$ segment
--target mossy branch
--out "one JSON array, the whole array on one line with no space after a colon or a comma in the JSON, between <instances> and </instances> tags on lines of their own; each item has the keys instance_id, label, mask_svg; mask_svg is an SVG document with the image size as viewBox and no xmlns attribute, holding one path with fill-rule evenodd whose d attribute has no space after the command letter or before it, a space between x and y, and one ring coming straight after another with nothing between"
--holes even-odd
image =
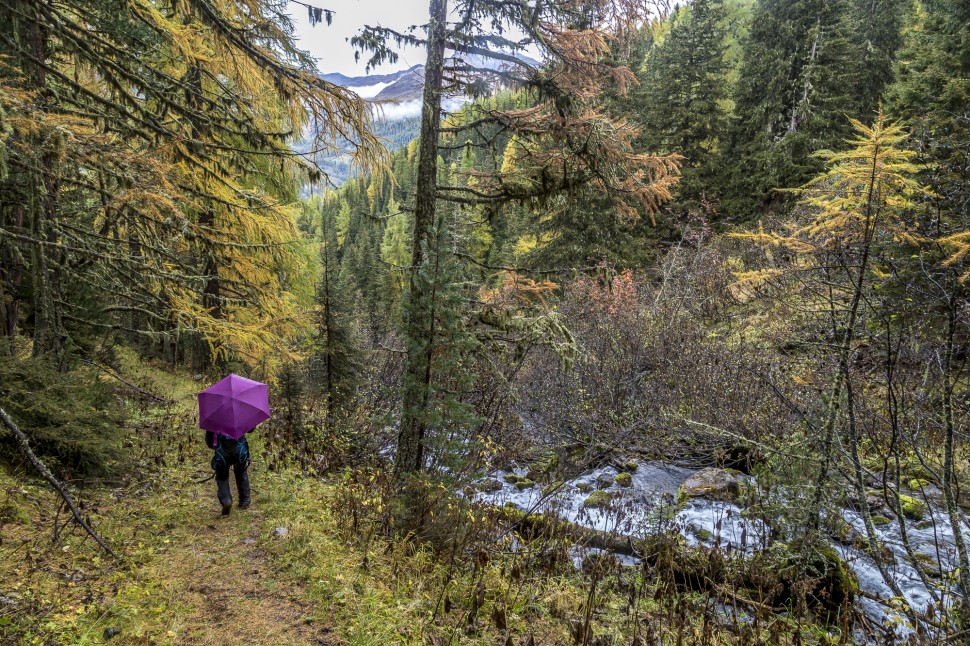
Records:
<instances>
[{"instance_id":1,"label":"mossy branch","mask_svg":"<svg viewBox=\"0 0 970 646\"><path fill-rule=\"evenodd\" d=\"M0 419L14 434L22 451L34 467L40 474L55 490L61 497L70 510L74 519L97 543L104 551L114 558L120 560L120 558L97 532L85 521L67 489L50 471L47 467L34 453L30 447L27 436L14 422L2 407L0 407Z\"/></svg>"}]
</instances>

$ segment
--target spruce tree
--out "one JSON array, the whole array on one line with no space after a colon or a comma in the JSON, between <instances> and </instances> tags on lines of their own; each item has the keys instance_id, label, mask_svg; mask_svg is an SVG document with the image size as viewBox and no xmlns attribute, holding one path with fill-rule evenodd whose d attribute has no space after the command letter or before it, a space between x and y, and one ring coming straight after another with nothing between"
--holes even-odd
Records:
<instances>
[{"instance_id":1,"label":"spruce tree","mask_svg":"<svg viewBox=\"0 0 970 646\"><path fill-rule=\"evenodd\" d=\"M731 173L727 210L740 219L748 219L787 201L777 190L801 185L823 169L815 151L842 148L849 133L847 117L868 120L886 81L885 58L893 48L893 37L882 32L877 40L885 53L871 57L872 40L865 37L866 17L859 11L867 5L846 0L760 0L755 10L751 30L743 46L742 59L734 96L735 106L729 144L722 165ZM878 4L888 12L898 11L899 2L887 0ZM899 22L888 19L888 31Z\"/></svg>"},{"instance_id":2,"label":"spruce tree","mask_svg":"<svg viewBox=\"0 0 970 646\"><path fill-rule=\"evenodd\" d=\"M309 360L309 373L314 389L323 395L328 421L333 421L335 408L346 401L351 392L354 381L360 370L359 347L355 332L354 317L345 276L340 270L337 252L337 238L335 218L321 211L317 239L320 249L320 276L317 283L314 313L315 335Z\"/></svg>"},{"instance_id":3,"label":"spruce tree","mask_svg":"<svg viewBox=\"0 0 970 646\"><path fill-rule=\"evenodd\" d=\"M681 180L677 193L679 206L690 208L703 193L717 188L712 179L717 173L717 153L723 141L727 122L726 101L728 97L726 53L728 31L723 0L695 0L674 14L669 30L651 49L647 57L640 88L631 94L630 107L642 125L638 142L642 149L665 153L677 153L684 157Z\"/></svg>"}]
</instances>

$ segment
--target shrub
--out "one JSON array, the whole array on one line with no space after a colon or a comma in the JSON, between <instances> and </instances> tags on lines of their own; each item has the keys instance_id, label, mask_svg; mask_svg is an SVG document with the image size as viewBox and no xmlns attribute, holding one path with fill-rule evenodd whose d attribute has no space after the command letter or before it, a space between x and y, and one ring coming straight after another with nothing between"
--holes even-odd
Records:
<instances>
[{"instance_id":1,"label":"shrub","mask_svg":"<svg viewBox=\"0 0 970 646\"><path fill-rule=\"evenodd\" d=\"M29 438L33 449L53 470L87 476L102 476L111 474L120 468L123 455L124 415L110 388L99 381L95 375L79 371L62 373L40 359L20 360L11 357L0 357L0 404ZM5 446L5 455L18 456L20 452L13 434L0 425L0 445Z\"/></svg>"}]
</instances>

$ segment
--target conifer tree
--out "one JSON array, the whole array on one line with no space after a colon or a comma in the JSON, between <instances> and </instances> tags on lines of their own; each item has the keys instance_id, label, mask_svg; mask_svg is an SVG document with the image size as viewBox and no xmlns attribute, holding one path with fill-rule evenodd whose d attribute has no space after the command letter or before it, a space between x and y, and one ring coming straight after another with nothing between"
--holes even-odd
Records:
<instances>
[{"instance_id":1,"label":"conifer tree","mask_svg":"<svg viewBox=\"0 0 970 646\"><path fill-rule=\"evenodd\" d=\"M282 347L279 338L293 336L302 325L291 280L305 270L301 254L293 254L295 182L321 179L321 170L290 149L288 140L314 125L316 149L337 150L346 145L345 134L362 143L354 155L358 162L381 165L382 147L368 131L369 114L362 99L317 77L311 57L295 48L288 17L279 3L262 1L114 2L37 3L24 0L0 1L0 98L9 135L5 143L7 173L0 188L0 267L7 337L15 336L26 318L32 323L35 354L60 355L78 334L123 328L152 340L199 332L217 357L233 356L267 366ZM84 309L65 288L66 276L98 293L99 308Z\"/></svg>"},{"instance_id":2,"label":"conifer tree","mask_svg":"<svg viewBox=\"0 0 970 646\"><path fill-rule=\"evenodd\" d=\"M881 113L871 127L851 121L857 134L844 152L823 151L817 155L828 169L800 189L801 202L810 216L784 233L763 231L736 235L768 249L780 249L797 258L789 268L746 272L739 275L740 284L756 284L781 277L792 277L799 281L812 274L821 282L827 301L823 310L831 330L835 368L825 400L824 418L811 428L818 462L811 501L806 520L815 531L821 523L824 496L838 456L836 446L847 446L849 482L860 502L870 553L879 554L878 538L868 510L865 468L860 453L861 440L859 392L851 371L873 284L882 276L876 265L879 258L916 252L924 241L913 225L912 209L926 192L916 179L915 153L904 146L908 134L898 125L887 122ZM898 583L881 558L874 558L884 580L897 596L905 599ZM906 606L913 625L918 624L914 610Z\"/></svg>"},{"instance_id":3,"label":"conifer tree","mask_svg":"<svg viewBox=\"0 0 970 646\"><path fill-rule=\"evenodd\" d=\"M404 272L410 259L411 252L412 220L409 213L402 211L399 205L392 197L388 204L387 223L385 227L381 244L381 257L389 266L391 288L395 297L399 297L405 285L406 276Z\"/></svg>"},{"instance_id":4,"label":"conifer tree","mask_svg":"<svg viewBox=\"0 0 970 646\"><path fill-rule=\"evenodd\" d=\"M868 119L887 79L871 66L885 69L885 57L866 54L873 47L862 32L864 17L857 12L864 6L845 0L759 0L743 50L738 82L734 92L735 107L729 144L722 165L732 173L727 208L740 218L748 218L785 200L779 190L799 186L822 170L820 159L813 156L817 150L838 148L849 134L846 118ZM890 0L878 3L883 11L897 11L900 3ZM885 48L892 49L893 38L880 36Z\"/></svg>"},{"instance_id":5,"label":"conifer tree","mask_svg":"<svg viewBox=\"0 0 970 646\"><path fill-rule=\"evenodd\" d=\"M438 377L433 365L439 327L434 308L438 273L425 271L439 199L467 205L495 205L514 202L542 205L555 196L589 190L620 196L613 204L619 216L634 219L653 210L670 195L676 169L675 159L634 152L631 143L636 131L598 111L596 99L606 86L614 85L623 91L631 79L630 70L603 62L608 51L607 30L627 31L646 7L634 2L550 2L458 1L454 9L460 20L453 26L448 24L448 0L431 0L425 36L370 27L352 41L358 46L375 52L371 64L397 58L387 42L423 46L427 52L422 120L415 189L411 270L404 327L408 353L402 390L403 408L394 470L399 484L425 467L424 444L429 422L433 417L431 392ZM481 173L475 186L440 184L438 163L441 134L462 138L488 124L536 142L537 146L525 145L515 164L515 173ZM441 98L446 82L479 97L497 82L528 87L538 105L522 110L478 110L472 123L441 129ZM540 71L515 55L529 41L550 56L550 64ZM474 66L467 56L475 55L503 63L498 69ZM523 31L527 40L515 42L501 35L508 27ZM476 143L487 150L495 146L492 138ZM446 53L449 49L456 53L446 64Z\"/></svg>"},{"instance_id":6,"label":"conifer tree","mask_svg":"<svg viewBox=\"0 0 970 646\"><path fill-rule=\"evenodd\" d=\"M347 401L360 368L359 347L354 328L353 309L350 303L346 276L340 271L336 227L332 214L328 214L321 209L319 213L320 219L316 239L319 245L320 275L317 281L314 316L315 334L309 359L309 376L314 389L323 395L328 423L332 423L336 407Z\"/></svg>"},{"instance_id":7,"label":"conifer tree","mask_svg":"<svg viewBox=\"0 0 970 646\"><path fill-rule=\"evenodd\" d=\"M631 93L630 107L642 125L638 144L643 149L682 155L681 180L677 192L679 205L690 207L704 191L717 190L712 178L718 174L718 153L723 142L727 123L726 101L728 97L726 50L728 33L723 0L695 0L675 13L668 30L650 50L646 60L641 86Z\"/></svg>"}]
</instances>

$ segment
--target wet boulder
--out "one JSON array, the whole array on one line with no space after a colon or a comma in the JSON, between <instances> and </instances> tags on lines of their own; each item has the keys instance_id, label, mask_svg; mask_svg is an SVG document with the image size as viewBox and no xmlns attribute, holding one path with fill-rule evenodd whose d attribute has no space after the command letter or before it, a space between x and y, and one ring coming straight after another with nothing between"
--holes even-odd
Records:
<instances>
[{"instance_id":1,"label":"wet boulder","mask_svg":"<svg viewBox=\"0 0 970 646\"><path fill-rule=\"evenodd\" d=\"M684 483L682 489L684 495L690 498L699 497L724 501L734 501L741 493L741 484L737 478L723 469L715 468L706 468L689 477Z\"/></svg>"},{"instance_id":2,"label":"wet boulder","mask_svg":"<svg viewBox=\"0 0 970 646\"><path fill-rule=\"evenodd\" d=\"M494 478L489 478L480 482L478 486L479 491L486 492L493 492L501 490L503 487L502 483L498 480Z\"/></svg>"},{"instance_id":3,"label":"wet boulder","mask_svg":"<svg viewBox=\"0 0 970 646\"><path fill-rule=\"evenodd\" d=\"M605 506L612 500L614 496L612 493L602 490L596 490L589 495L583 503L585 508L596 508Z\"/></svg>"},{"instance_id":4,"label":"wet boulder","mask_svg":"<svg viewBox=\"0 0 970 646\"><path fill-rule=\"evenodd\" d=\"M923 520L927 512L927 505L922 501L909 496L901 495L899 497L901 510L903 515L910 520L919 521Z\"/></svg>"},{"instance_id":5,"label":"wet boulder","mask_svg":"<svg viewBox=\"0 0 970 646\"><path fill-rule=\"evenodd\" d=\"M535 483L532 479L514 474L504 476L504 480L510 484L514 485L520 491L534 487Z\"/></svg>"},{"instance_id":6,"label":"wet boulder","mask_svg":"<svg viewBox=\"0 0 970 646\"><path fill-rule=\"evenodd\" d=\"M598 476L597 481L597 486L601 489L605 489L611 486L614 482L613 476L607 473L603 473Z\"/></svg>"},{"instance_id":7,"label":"wet boulder","mask_svg":"<svg viewBox=\"0 0 970 646\"><path fill-rule=\"evenodd\" d=\"M851 494L846 498L846 503L848 508L862 512L866 506L870 514L883 514L888 511L885 504L885 500L879 492L873 491L868 491L865 497L865 504L864 506L861 497Z\"/></svg>"},{"instance_id":8,"label":"wet boulder","mask_svg":"<svg viewBox=\"0 0 970 646\"><path fill-rule=\"evenodd\" d=\"M789 544L775 543L768 549L751 558L741 584L752 589L770 590L774 593L765 602L775 606L787 607L804 603L818 615L831 622L846 608L850 607L859 592L859 581L849 566L830 545L823 544L795 541Z\"/></svg>"}]
</instances>

